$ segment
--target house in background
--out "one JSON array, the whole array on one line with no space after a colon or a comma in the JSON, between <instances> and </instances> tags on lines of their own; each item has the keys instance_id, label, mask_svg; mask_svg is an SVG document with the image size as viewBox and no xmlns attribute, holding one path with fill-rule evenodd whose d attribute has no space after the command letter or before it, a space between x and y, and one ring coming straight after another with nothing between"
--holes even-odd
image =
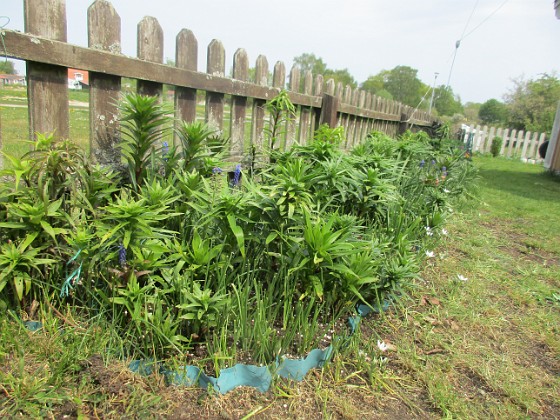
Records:
<instances>
[{"instance_id":1,"label":"house in background","mask_svg":"<svg viewBox=\"0 0 560 420\"><path fill-rule=\"evenodd\" d=\"M80 90L85 89L89 89L89 73L86 71L68 68L68 88L71 89Z\"/></svg>"},{"instance_id":2,"label":"house in background","mask_svg":"<svg viewBox=\"0 0 560 420\"><path fill-rule=\"evenodd\" d=\"M26 81L25 76L14 74L0 74L0 83L5 86L9 85L14 86L26 86Z\"/></svg>"}]
</instances>

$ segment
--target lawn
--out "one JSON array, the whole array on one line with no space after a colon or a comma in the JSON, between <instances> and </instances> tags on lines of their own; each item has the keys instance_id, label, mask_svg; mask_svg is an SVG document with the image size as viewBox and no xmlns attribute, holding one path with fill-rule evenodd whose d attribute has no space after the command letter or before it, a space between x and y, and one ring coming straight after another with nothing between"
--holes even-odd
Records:
<instances>
[{"instance_id":1,"label":"lawn","mask_svg":"<svg viewBox=\"0 0 560 420\"><path fill-rule=\"evenodd\" d=\"M437 418L445 417L497 418L560 417L560 204L560 181L544 174L541 167L510 160L474 157L481 175L478 199L456 210L445 227L447 235L429 252L420 277L414 280L401 299L382 314L365 318L348 346L340 351L323 369L313 371L301 382L276 379L267 394L241 387L223 396L198 388L167 387L162 376L142 377L129 371L119 354L119 338L99 321L80 319L76 311L55 311L49 306L37 308L45 328L36 332L29 332L10 315L4 314L0 319L0 415L14 416L21 412L33 417L64 416L110 417L249 418Z\"/></svg>"}]
</instances>

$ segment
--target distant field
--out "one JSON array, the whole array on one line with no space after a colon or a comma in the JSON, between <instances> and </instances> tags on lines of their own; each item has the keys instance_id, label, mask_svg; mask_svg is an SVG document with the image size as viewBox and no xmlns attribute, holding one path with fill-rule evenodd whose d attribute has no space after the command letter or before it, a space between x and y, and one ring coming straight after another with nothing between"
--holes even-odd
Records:
<instances>
[{"instance_id":1,"label":"distant field","mask_svg":"<svg viewBox=\"0 0 560 420\"><path fill-rule=\"evenodd\" d=\"M2 144L1 150L12 155L20 156L29 150L30 145L26 143L29 139L29 130L27 100L27 92L25 87L0 87L0 124ZM69 90L70 118L70 139L89 154L89 92ZM252 128L252 100L249 98L245 123L245 141L244 148L247 153L250 148ZM230 135L231 128L229 123L231 112L231 97L226 95L224 102L224 124L222 134L227 139ZM205 121L205 114L204 97L200 96L197 107L197 121ZM165 103L172 105L173 101L173 92L165 85L163 97ZM128 85L123 91L132 89ZM284 144L284 140L281 140L281 148ZM299 123L296 119L296 128Z\"/></svg>"}]
</instances>

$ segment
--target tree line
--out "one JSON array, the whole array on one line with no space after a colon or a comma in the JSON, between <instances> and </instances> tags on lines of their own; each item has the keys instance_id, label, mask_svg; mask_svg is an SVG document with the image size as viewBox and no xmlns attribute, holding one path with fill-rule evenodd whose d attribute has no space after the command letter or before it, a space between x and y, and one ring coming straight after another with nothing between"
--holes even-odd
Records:
<instances>
[{"instance_id":1,"label":"tree line","mask_svg":"<svg viewBox=\"0 0 560 420\"><path fill-rule=\"evenodd\" d=\"M536 78L527 80L520 78L513 80L513 87L504 95L503 100L491 99L483 103L462 103L460 96L454 93L451 87L443 85L436 86L434 90L432 112L445 119L455 122L464 122L506 126L519 130L545 132L551 131L560 95L560 81L555 73L545 73ZM408 66L400 65L390 70L382 70L361 83L357 82L347 69L339 70L330 69L321 58L309 53L305 53L294 58L294 63L303 71L309 70L316 74L323 74L326 79L331 78L353 88L357 87L381 97L395 100L410 106L424 110L429 110L432 94L431 87L418 79L418 70Z\"/></svg>"}]
</instances>

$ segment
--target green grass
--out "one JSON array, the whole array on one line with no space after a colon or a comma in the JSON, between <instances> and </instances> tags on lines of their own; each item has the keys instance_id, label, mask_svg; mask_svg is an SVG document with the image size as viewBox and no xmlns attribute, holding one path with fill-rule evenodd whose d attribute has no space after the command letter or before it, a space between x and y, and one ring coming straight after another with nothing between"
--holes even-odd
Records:
<instances>
[{"instance_id":1,"label":"green grass","mask_svg":"<svg viewBox=\"0 0 560 420\"><path fill-rule=\"evenodd\" d=\"M475 157L481 177L478 203L451 218L446 228L449 233L426 262L422 275L405 297L384 314L366 319L350 344L325 369L311 373L302 383L278 380L266 395L242 387L224 396L209 395L205 390L167 387L158 376L143 378L128 372L119 350L122 344L109 328L95 320L77 320L66 313L53 313L49 307L41 309L33 319L42 320L46 328L36 332L26 331L12 316L0 315L0 415L44 417L52 416L149 417L180 415L189 418L237 418L258 414L266 418L522 418L535 417L552 418L560 416L560 181L544 174L541 167L504 159ZM393 344L394 348L382 353L377 346L377 339ZM459 280L458 275L468 277L466 281Z\"/></svg>"}]
</instances>

